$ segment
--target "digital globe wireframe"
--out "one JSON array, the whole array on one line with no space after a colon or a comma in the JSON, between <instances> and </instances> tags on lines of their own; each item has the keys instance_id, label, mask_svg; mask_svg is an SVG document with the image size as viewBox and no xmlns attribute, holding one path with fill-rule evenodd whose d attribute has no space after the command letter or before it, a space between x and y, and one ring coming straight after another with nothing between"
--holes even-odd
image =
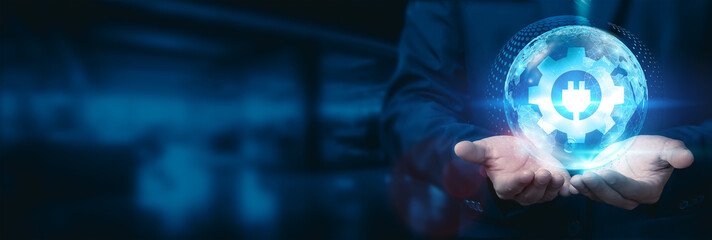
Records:
<instances>
[{"instance_id":1,"label":"digital globe wireframe","mask_svg":"<svg viewBox=\"0 0 712 240\"><path fill-rule=\"evenodd\" d=\"M530 154L539 159L557 159L566 168L571 170L596 168L604 165L617 158L626 151L632 141L615 144L640 133L645 118L648 93L645 76L640 64L629 48L613 35L593 27L580 25L570 25L552 29L531 40L515 57L506 75L504 90L505 112L507 123L511 131L522 143Z\"/></svg>"}]
</instances>

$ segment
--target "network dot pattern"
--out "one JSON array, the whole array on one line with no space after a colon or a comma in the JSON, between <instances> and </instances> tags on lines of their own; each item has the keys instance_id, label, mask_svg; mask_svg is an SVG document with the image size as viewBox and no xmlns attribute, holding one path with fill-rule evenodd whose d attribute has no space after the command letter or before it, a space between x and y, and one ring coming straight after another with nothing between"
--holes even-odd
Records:
<instances>
[{"instance_id":1,"label":"network dot pattern","mask_svg":"<svg viewBox=\"0 0 712 240\"><path fill-rule=\"evenodd\" d=\"M489 105L488 109L491 121L495 131L501 134L511 135L512 134L508 126L504 110L504 85L508 71L514 59L525 46L533 39L546 32L559 27L573 25L596 26L583 16L556 16L540 20L529 25L517 32L502 48L496 58L492 66L488 79L488 88L486 92ZM610 34L615 36L627 46L628 46L638 60L645 74L646 80L648 83L649 97L654 97L662 95L660 82L661 69L648 48L639 38L622 27L608 22L606 29Z\"/></svg>"}]
</instances>

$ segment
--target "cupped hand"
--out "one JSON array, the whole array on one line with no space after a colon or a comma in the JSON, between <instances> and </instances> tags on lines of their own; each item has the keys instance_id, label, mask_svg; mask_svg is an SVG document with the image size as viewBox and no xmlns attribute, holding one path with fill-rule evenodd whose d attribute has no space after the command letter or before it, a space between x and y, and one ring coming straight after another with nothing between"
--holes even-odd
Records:
<instances>
[{"instance_id":1,"label":"cupped hand","mask_svg":"<svg viewBox=\"0 0 712 240\"><path fill-rule=\"evenodd\" d=\"M582 175L572 176L570 189L571 193L580 193L594 200L604 202L622 208L630 210L635 208L640 204L651 204L658 201L665 185L674 169L686 168L693 163L693 155L681 141L659 136L638 136L612 145L608 148L618 148L620 144L628 144L628 141L633 141L631 146L620 158L615 160L610 164L599 169L587 172Z\"/></svg>"},{"instance_id":2,"label":"cupped hand","mask_svg":"<svg viewBox=\"0 0 712 240\"><path fill-rule=\"evenodd\" d=\"M495 136L473 142L463 141L457 144L454 149L455 153L463 160L476 163L485 167L487 175L491 181L498 197L507 200L513 200L522 205L529 205L553 200L559 194L565 196L569 194L568 184L570 176L561 164L552 157L538 160L526 152L514 136Z\"/></svg>"}]
</instances>

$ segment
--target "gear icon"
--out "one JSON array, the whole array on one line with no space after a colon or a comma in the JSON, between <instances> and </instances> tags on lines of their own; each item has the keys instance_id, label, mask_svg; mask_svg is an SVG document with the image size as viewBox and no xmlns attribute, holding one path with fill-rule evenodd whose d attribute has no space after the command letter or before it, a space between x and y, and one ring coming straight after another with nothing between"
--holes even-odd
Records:
<instances>
[{"instance_id":1,"label":"gear icon","mask_svg":"<svg viewBox=\"0 0 712 240\"><path fill-rule=\"evenodd\" d=\"M597 130L605 134L616 124L611 115L615 105L624 103L624 87L616 86L611 78L611 74L616 67L605 56L596 61L585 56L585 48L575 48L568 48L567 56L557 61L548 57L537 66L542 75L537 86L529 87L529 103L538 105L542 115L541 119L537 123L548 135L556 129L567 134L567 144L580 143L585 143L585 137L587 133ZM577 112L573 120L567 119L558 113L551 99L552 90L557 79L562 75L571 71L583 71L593 76L600 86L601 92L600 104L594 113L585 119L579 119ZM569 90L573 90L572 83L569 83ZM579 90L583 90L583 86L579 84Z\"/></svg>"}]
</instances>

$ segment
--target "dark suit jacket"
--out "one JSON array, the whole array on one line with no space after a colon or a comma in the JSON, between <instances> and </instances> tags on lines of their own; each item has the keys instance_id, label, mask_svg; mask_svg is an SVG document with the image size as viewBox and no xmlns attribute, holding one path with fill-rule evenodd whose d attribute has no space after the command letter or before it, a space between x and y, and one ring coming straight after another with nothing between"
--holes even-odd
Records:
<instances>
[{"instance_id":1,"label":"dark suit jacket","mask_svg":"<svg viewBox=\"0 0 712 240\"><path fill-rule=\"evenodd\" d=\"M460 220L449 224L459 224L459 235L465 237L582 237L586 238L629 237L672 238L709 236L712 179L707 171L712 170L712 119L712 94L705 93L710 89L712 54L704 39L709 38L710 24L695 29L679 19L681 13L696 6L671 3L661 3L639 6L627 2L613 6L594 5L592 11L601 10L601 14L588 16L594 20L614 20L639 36L659 58L665 72L651 89L650 108L643 132L658 134L681 140L693 151L696 160L690 168L674 171L658 204L642 205L631 211L592 201L582 196L559 197L551 202L524 207L513 202L497 199L484 177L472 170L476 191L446 191L462 205ZM528 24L550 16L577 14L576 6L558 1L523 1L511 2L489 1L447 1L443 2L414 2L409 4L399 48L399 63L385 102L382 118L382 138L390 157L401 162L410 178L422 180L442 188L448 173L445 166L459 160L453 153L453 145L462 140L475 140L503 133L495 122L500 120L487 113L490 69L500 49L512 35ZM419 214L411 214L405 217L418 218ZM478 168L455 163L463 168ZM656 29L648 24L661 24ZM677 48L670 49L670 44L677 44Z\"/></svg>"}]
</instances>

